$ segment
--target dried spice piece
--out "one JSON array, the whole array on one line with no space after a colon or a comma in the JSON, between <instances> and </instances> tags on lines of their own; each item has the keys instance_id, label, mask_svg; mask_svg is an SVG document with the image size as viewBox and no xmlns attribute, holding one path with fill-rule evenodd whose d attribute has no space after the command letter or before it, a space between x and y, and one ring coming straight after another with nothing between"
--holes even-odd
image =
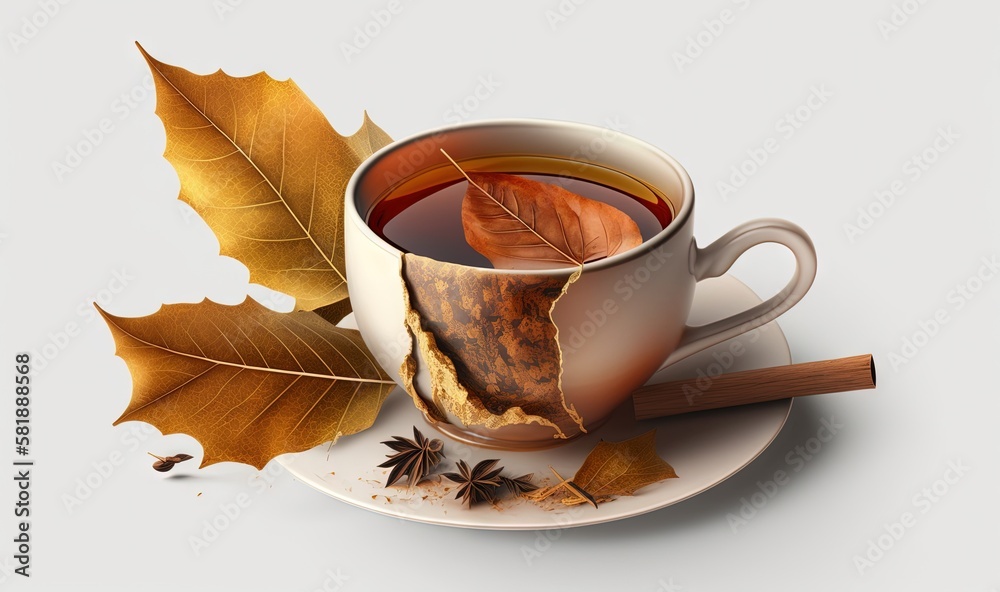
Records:
<instances>
[{"instance_id":1,"label":"dried spice piece","mask_svg":"<svg viewBox=\"0 0 1000 592\"><path fill-rule=\"evenodd\" d=\"M465 504L470 507L475 504L482 501L494 502L500 483L499 475L504 467L494 468L500 460L497 459L487 459L478 463L471 469L462 459L457 462L459 473L444 473L444 477L459 484L458 490L455 499L461 498Z\"/></svg>"},{"instance_id":2,"label":"dried spice piece","mask_svg":"<svg viewBox=\"0 0 1000 592\"><path fill-rule=\"evenodd\" d=\"M444 421L448 411L466 426L479 425L492 429L510 425L536 423L553 428L553 438L564 438L584 430L583 420L572 406L567 405L562 390L562 354L558 341L558 330L552 320L552 310L579 272L563 278L523 274L498 274L406 253L402 259L401 271L407 327L415 339L415 345L431 376L431 393L418 393L413 383L416 361L413 352L405 359L401 371L404 385L418 407L433 421Z\"/></svg>"},{"instance_id":3,"label":"dried spice piece","mask_svg":"<svg viewBox=\"0 0 1000 592\"><path fill-rule=\"evenodd\" d=\"M163 460L157 460L152 465L154 469L159 472L168 472L174 467L175 463Z\"/></svg>"},{"instance_id":4,"label":"dried spice piece","mask_svg":"<svg viewBox=\"0 0 1000 592\"><path fill-rule=\"evenodd\" d=\"M220 70L203 76L156 60L139 47L150 68L157 93L156 109L166 132L165 158L174 166L180 181L180 199L188 203L203 218L219 239L221 254L234 257L248 267L251 281L293 296L299 309L312 310L343 301L348 296L344 255L344 194L347 183L359 163L392 140L365 115L360 129L349 137L338 134L315 105L292 80L278 81L263 73L233 78ZM321 314L328 319L342 317L347 312L340 306Z\"/></svg>"},{"instance_id":5,"label":"dried spice piece","mask_svg":"<svg viewBox=\"0 0 1000 592\"><path fill-rule=\"evenodd\" d=\"M146 453L157 459L152 466L157 472L168 472L178 463L194 458L189 455L181 453L172 456L162 457L148 452Z\"/></svg>"},{"instance_id":6,"label":"dried spice piece","mask_svg":"<svg viewBox=\"0 0 1000 592\"><path fill-rule=\"evenodd\" d=\"M466 241L475 249L488 258L497 269L537 269L578 266L634 248L642 243L642 235L635 221L621 210L602 202L586 198L559 186L509 174L465 172L442 148L441 153L468 179L469 185L463 201L462 218Z\"/></svg>"},{"instance_id":7,"label":"dried spice piece","mask_svg":"<svg viewBox=\"0 0 1000 592\"><path fill-rule=\"evenodd\" d=\"M406 475L410 486L418 484L439 463L441 458L445 456L442 452L443 445L440 439L427 439L414 425L413 430L413 439L396 436L391 440L381 442L397 453L393 455L387 455L390 459L377 466L381 468L393 467L388 477L386 487L392 486Z\"/></svg>"},{"instance_id":8,"label":"dried spice piece","mask_svg":"<svg viewBox=\"0 0 1000 592\"><path fill-rule=\"evenodd\" d=\"M205 447L201 467L224 461L236 461L262 468L271 458L284 453L302 451L370 427L395 384L374 360L357 331L334 327L312 312L276 313L249 298L236 307L209 302L167 305L152 315L137 318L115 317L97 307L112 332L118 355L126 362L133 379L132 401L116 423L135 420L150 423L165 433L188 433Z\"/></svg>"},{"instance_id":9,"label":"dried spice piece","mask_svg":"<svg viewBox=\"0 0 1000 592\"><path fill-rule=\"evenodd\" d=\"M534 474L527 474L515 478L511 478L501 475L499 476L500 482L514 497L521 497L538 489L538 486L530 482Z\"/></svg>"},{"instance_id":10,"label":"dried spice piece","mask_svg":"<svg viewBox=\"0 0 1000 592\"><path fill-rule=\"evenodd\" d=\"M611 501L617 496L630 496L643 487L662 480L678 477L672 467L656 454L654 429L644 434L622 442L600 441L589 454L572 479L565 479L553 467L549 467L559 481L553 485L535 490L525 496L536 502L543 501L562 489L572 494L560 501L565 505L571 506L586 503L596 508L602 503Z\"/></svg>"},{"instance_id":11,"label":"dried spice piece","mask_svg":"<svg viewBox=\"0 0 1000 592\"><path fill-rule=\"evenodd\" d=\"M594 507L595 509L598 508L598 503L594 496L572 481L566 481L565 484L579 497Z\"/></svg>"},{"instance_id":12,"label":"dried spice piece","mask_svg":"<svg viewBox=\"0 0 1000 592\"><path fill-rule=\"evenodd\" d=\"M655 429L636 437L622 442L600 441L590 453L571 481L576 487L589 493L592 497L627 496L634 495L635 491L650 484L669 478L676 478L677 474L669 464L657 455L655 443Z\"/></svg>"},{"instance_id":13,"label":"dried spice piece","mask_svg":"<svg viewBox=\"0 0 1000 592\"><path fill-rule=\"evenodd\" d=\"M543 501L551 496L560 489L566 489L572 496L561 500L563 504L574 505L581 503L590 503L595 509L599 506L597 500L589 493L571 481L564 478L551 466L549 468L559 481L555 484L535 491L526 496L534 501L539 502Z\"/></svg>"}]
</instances>

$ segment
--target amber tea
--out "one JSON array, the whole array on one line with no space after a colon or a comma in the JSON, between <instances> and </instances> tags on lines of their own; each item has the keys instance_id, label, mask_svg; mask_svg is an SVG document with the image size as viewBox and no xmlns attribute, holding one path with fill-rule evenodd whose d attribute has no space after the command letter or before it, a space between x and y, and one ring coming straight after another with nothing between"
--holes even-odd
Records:
<instances>
[{"instance_id":1,"label":"amber tea","mask_svg":"<svg viewBox=\"0 0 1000 592\"><path fill-rule=\"evenodd\" d=\"M461 212L468 183L457 169L445 161L439 167L423 171L400 182L385 193L376 203L367 216L368 225L382 238L401 250L444 261L479 267L491 267L490 262L465 241ZM673 218L672 205L665 195L641 180L621 172L593 164L542 156L498 156L460 161L465 171L515 174L533 180L560 186L583 197L603 202L622 211L635 221L645 241L664 229Z\"/></svg>"}]
</instances>

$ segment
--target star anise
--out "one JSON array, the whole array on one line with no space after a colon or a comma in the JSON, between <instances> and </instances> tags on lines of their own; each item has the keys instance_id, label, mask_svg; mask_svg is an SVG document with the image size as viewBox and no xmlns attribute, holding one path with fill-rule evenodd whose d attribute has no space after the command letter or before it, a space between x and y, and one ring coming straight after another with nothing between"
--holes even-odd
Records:
<instances>
[{"instance_id":1,"label":"star anise","mask_svg":"<svg viewBox=\"0 0 1000 592\"><path fill-rule=\"evenodd\" d=\"M382 468L394 467L389 474L386 487L392 486L404 476L408 477L408 485L417 485L444 456L442 452L443 444L439 439L427 439L414 425L413 429L414 439L393 436L393 440L381 442L397 453L393 455L387 455L388 460L378 466Z\"/></svg>"},{"instance_id":2,"label":"star anise","mask_svg":"<svg viewBox=\"0 0 1000 592\"><path fill-rule=\"evenodd\" d=\"M515 478L511 478L501 475L499 478L502 485L515 497L520 497L524 494L537 490L539 487L531 482L532 474L527 474Z\"/></svg>"},{"instance_id":3,"label":"star anise","mask_svg":"<svg viewBox=\"0 0 1000 592\"><path fill-rule=\"evenodd\" d=\"M462 460L457 461L459 473L446 473L442 475L446 478L460 484L455 499L461 498L469 507L481 501L493 501L500 484L499 475L503 467L493 469L499 461L498 459L487 459L478 463L472 469Z\"/></svg>"}]
</instances>

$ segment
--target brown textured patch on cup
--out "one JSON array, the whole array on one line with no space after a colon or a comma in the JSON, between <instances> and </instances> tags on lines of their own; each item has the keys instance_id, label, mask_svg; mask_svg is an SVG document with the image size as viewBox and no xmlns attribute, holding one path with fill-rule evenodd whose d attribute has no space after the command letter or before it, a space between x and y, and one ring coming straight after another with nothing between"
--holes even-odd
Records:
<instances>
[{"instance_id":1,"label":"brown textured patch on cup","mask_svg":"<svg viewBox=\"0 0 1000 592\"><path fill-rule=\"evenodd\" d=\"M401 268L408 327L430 372L432 389L428 399L420 396L414 387L415 361L411 353L404 362L401 371L405 386L417 405L430 419L440 421L447 410L464 424L494 429L508 425L535 423L552 427L556 438L567 438L567 432L585 431L582 419L573 407L567 405L561 387L562 355L558 342L558 332L551 315L554 305L580 273L575 273L566 280L530 274L497 274L406 253Z\"/></svg>"},{"instance_id":2,"label":"brown textured patch on cup","mask_svg":"<svg viewBox=\"0 0 1000 592\"><path fill-rule=\"evenodd\" d=\"M417 392L414 385L414 379L417 373L417 361L414 355L414 342L423 355L425 359L430 359L437 350L435 346L431 346L434 337L422 330L419 315L410 305L409 291L402 277L402 262L400 269L405 313L405 327L411 343L410 349L403 361L400 368L400 375L405 389L412 399L417 409L423 413L428 420L434 423L439 422L448 423L445 413L441 410L438 403L434 399L428 404Z\"/></svg>"}]
</instances>

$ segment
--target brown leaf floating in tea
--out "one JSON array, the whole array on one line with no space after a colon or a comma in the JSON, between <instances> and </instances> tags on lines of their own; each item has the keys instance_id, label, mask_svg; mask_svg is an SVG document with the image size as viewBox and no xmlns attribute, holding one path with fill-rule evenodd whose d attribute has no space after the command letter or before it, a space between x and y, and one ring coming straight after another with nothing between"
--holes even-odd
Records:
<instances>
[{"instance_id":1,"label":"brown leaf floating in tea","mask_svg":"<svg viewBox=\"0 0 1000 592\"><path fill-rule=\"evenodd\" d=\"M620 253L640 245L643 239L638 226L632 218L620 210L603 202L586 198L556 185L537 181L510 174L466 172L442 149L442 153L469 181L462 207L462 219L466 240L471 246L490 260L494 267L504 269L536 269L576 266Z\"/></svg>"},{"instance_id":2,"label":"brown leaf floating in tea","mask_svg":"<svg viewBox=\"0 0 1000 592\"><path fill-rule=\"evenodd\" d=\"M554 428L553 437L567 437L566 433L584 429L582 419L573 407L566 404L561 387L562 355L551 313L555 304L580 272L575 272L566 279L525 274L499 274L405 253L401 270L408 326L431 375L432 392L420 396L413 382L416 366L412 351L401 368L405 386L419 408L433 420L443 422L448 411L466 424L495 428L516 424L536 423Z\"/></svg>"}]
</instances>

